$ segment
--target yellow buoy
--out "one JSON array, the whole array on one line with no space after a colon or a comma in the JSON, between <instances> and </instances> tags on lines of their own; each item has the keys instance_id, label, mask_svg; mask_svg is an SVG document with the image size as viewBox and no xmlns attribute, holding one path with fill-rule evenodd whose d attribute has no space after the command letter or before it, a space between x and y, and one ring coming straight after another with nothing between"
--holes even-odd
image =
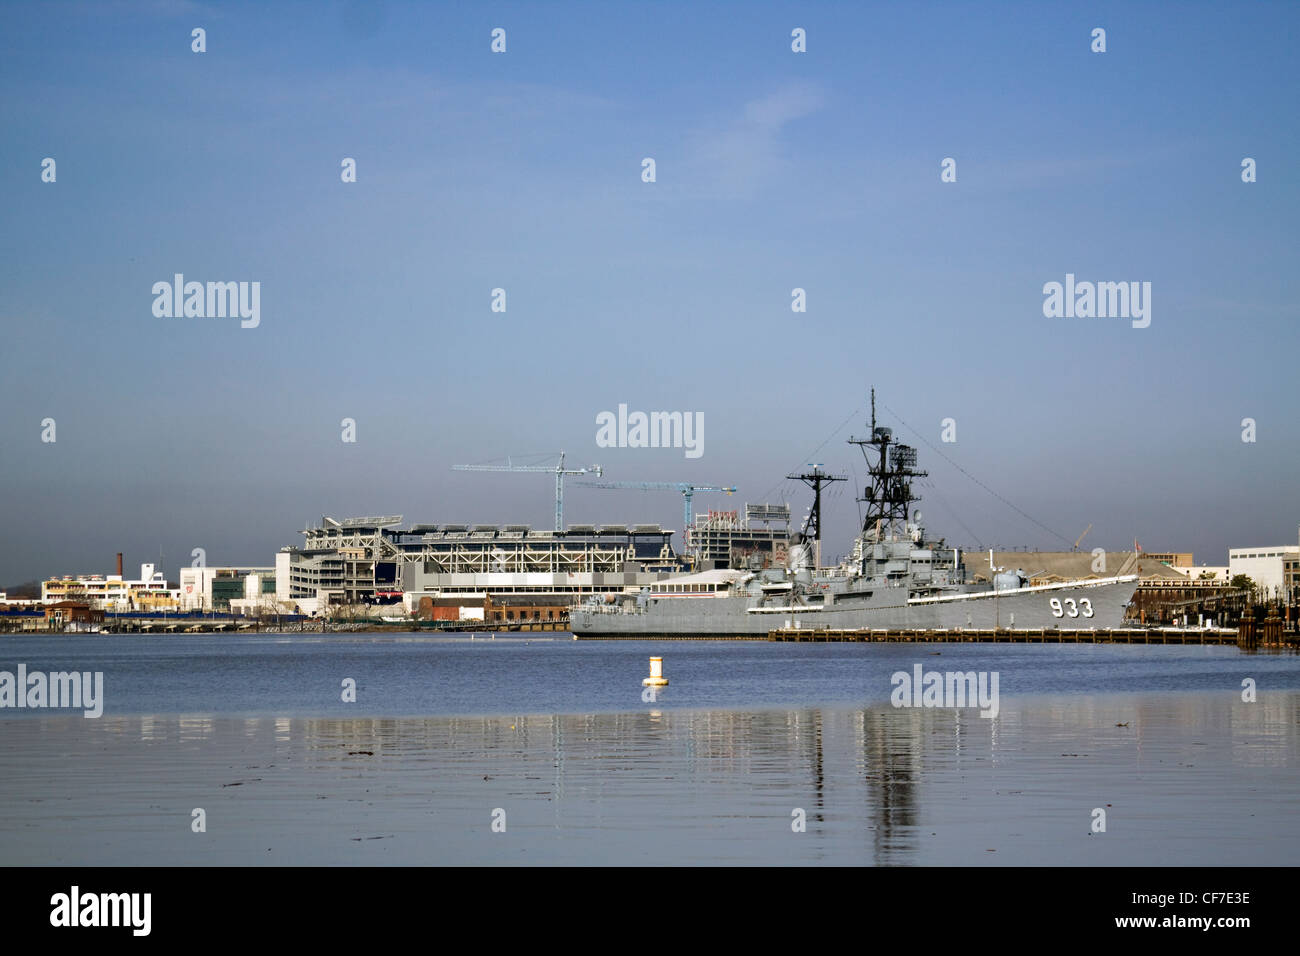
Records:
<instances>
[{"instance_id":1,"label":"yellow buoy","mask_svg":"<svg viewBox=\"0 0 1300 956\"><path fill-rule=\"evenodd\" d=\"M649 659L650 665L650 675L642 681L644 686L665 686L670 682L662 676L662 657L652 657Z\"/></svg>"}]
</instances>

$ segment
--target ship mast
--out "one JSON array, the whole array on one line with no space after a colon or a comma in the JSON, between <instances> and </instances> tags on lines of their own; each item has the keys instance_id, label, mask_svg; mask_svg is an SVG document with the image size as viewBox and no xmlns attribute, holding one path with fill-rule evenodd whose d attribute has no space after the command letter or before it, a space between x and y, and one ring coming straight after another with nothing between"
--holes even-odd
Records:
<instances>
[{"instance_id":1,"label":"ship mast","mask_svg":"<svg viewBox=\"0 0 1300 956\"><path fill-rule=\"evenodd\" d=\"M916 470L917 457L915 447L893 441L891 428L878 426L876 422L874 387L871 391L871 438L861 440L851 437L848 442L859 446L866 460L870 481L858 500L866 506L862 534L876 541L890 540L906 533L912 503L921 499L911 491L912 479L928 476L928 472Z\"/></svg>"},{"instance_id":2,"label":"ship mast","mask_svg":"<svg viewBox=\"0 0 1300 956\"><path fill-rule=\"evenodd\" d=\"M822 469L822 464L810 464L811 471L787 476L790 480L800 480L813 489L814 493L813 505L803 526L801 537L803 542L814 541L814 569L821 568L821 509L822 489L824 485L847 480L847 476L826 474Z\"/></svg>"}]
</instances>

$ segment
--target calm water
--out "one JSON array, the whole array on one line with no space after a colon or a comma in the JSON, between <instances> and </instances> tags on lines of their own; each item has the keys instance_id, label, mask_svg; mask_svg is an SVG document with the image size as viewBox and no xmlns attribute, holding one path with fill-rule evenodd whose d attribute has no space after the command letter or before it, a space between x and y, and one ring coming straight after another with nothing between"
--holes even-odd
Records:
<instances>
[{"instance_id":1,"label":"calm water","mask_svg":"<svg viewBox=\"0 0 1300 956\"><path fill-rule=\"evenodd\" d=\"M13 671L21 661L32 671L103 671L106 714L192 714L268 716L376 716L645 711L641 685L651 654L662 656L670 685L657 695L655 709L743 709L888 702L892 673L921 664L928 670L998 671L1002 700L1018 696L1240 690L1242 678L1252 677L1261 688L1300 689L1300 656L1243 653L1234 648L1090 645L879 645L724 642L582 642L561 634L497 639L416 635L289 636L267 634L159 636L107 635L13 636L0 638L0 670ZM357 702L342 702L342 679L356 680ZM0 720L35 714L27 710L2 710Z\"/></svg>"},{"instance_id":2,"label":"calm water","mask_svg":"<svg viewBox=\"0 0 1300 956\"><path fill-rule=\"evenodd\" d=\"M1299 851L1300 692L1270 692L1251 705L1221 693L1017 700L992 721L951 710L874 708L741 711L681 710L518 717L335 718L43 717L0 724L6 739L0 763L0 861L9 864L618 864L1293 865ZM1096 808L1107 812L1107 832L1090 832ZM206 833L190 829L195 807L206 813Z\"/></svg>"},{"instance_id":3,"label":"calm water","mask_svg":"<svg viewBox=\"0 0 1300 956\"><path fill-rule=\"evenodd\" d=\"M186 637L74 636L0 638L0 669L104 671L105 716L91 720L67 711L0 710L0 864L1019 864L1292 865L1300 849L1300 658L1216 648L923 645L864 646L727 643L589 643L548 637L472 641L448 637L215 635ZM890 674L918 663L936 670L998 670L1001 713L985 720L973 710L890 707ZM651 653L663 655L671 686L653 703L642 701L640 684ZM1258 701L1241 701L1241 681L1249 676L1259 685ZM341 702L340 681L357 680L358 703ZM194 809L204 810L206 832L191 829ZM1091 830L1098 809L1106 811L1106 832Z\"/></svg>"}]
</instances>

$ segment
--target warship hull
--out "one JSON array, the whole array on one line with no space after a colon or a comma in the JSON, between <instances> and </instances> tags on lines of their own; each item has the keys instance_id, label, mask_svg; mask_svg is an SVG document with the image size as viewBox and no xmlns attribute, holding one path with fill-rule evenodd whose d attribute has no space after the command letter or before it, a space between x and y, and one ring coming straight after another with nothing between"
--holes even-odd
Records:
<instances>
[{"instance_id":1,"label":"warship hull","mask_svg":"<svg viewBox=\"0 0 1300 956\"><path fill-rule=\"evenodd\" d=\"M1077 630L1120 627L1137 585L1136 575L996 591L992 590L909 598L907 588L883 588L864 598L835 599L824 605L765 603L748 596L690 597L658 597L635 607L575 607L570 614L570 629L577 638L760 638L777 629L794 627L842 629L946 629L1037 628Z\"/></svg>"}]
</instances>

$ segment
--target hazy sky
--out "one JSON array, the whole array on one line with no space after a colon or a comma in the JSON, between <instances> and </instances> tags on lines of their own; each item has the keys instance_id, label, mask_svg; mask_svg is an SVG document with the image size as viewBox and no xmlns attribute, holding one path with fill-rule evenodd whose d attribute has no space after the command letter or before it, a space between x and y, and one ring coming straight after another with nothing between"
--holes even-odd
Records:
<instances>
[{"instance_id":1,"label":"hazy sky","mask_svg":"<svg viewBox=\"0 0 1300 956\"><path fill-rule=\"evenodd\" d=\"M399 513L409 521L552 524L552 481L545 475L466 475L450 465L565 449L572 464L600 462L610 479L734 483L737 496L700 495L699 505L730 508L785 495L802 515L808 493L782 476L811 460L862 479L862 458L844 439L865 433L866 393L875 385L883 418L933 472L920 507L931 531L959 545L1066 547L1092 522L1086 547L1192 550L1205 563L1226 563L1226 548L1297 541L1297 156L1296 4L502 4L206 4L143 2L3 4L0 37L0 355L0 585L53 573L109 570L119 549L130 567L162 557L169 578L202 546L210 563L266 564L318 516ZM260 326L242 329L237 318L156 318L152 285L178 273L193 281L260 281ZM597 447L595 418L619 407L703 414L703 456L672 449ZM1086 281L1151 282L1151 320L1045 317L1043 286L1070 273ZM568 489L568 521L682 523L677 494ZM828 556L847 550L858 520L852 491L841 485L825 511ZM898 416L963 469L1055 533L1023 518L927 447ZM956 159L957 182L940 182L943 158ZM807 53L791 52L793 28L806 29ZM1106 53L1091 52L1093 27L1106 29ZM1256 160L1258 182L1242 182L1242 158ZM357 182L341 182L343 158L356 159ZM807 312L791 312L793 288L806 289ZM193 28L206 29L206 53L191 52ZM491 311L492 289L506 289L506 312ZM956 420L956 442L941 442L942 419ZM506 53L490 51L496 27L506 30ZM656 182L642 182L643 158L656 160ZM56 160L56 182L41 181L44 158ZM342 441L342 419L355 419L355 443ZM1256 441L1242 441L1244 418L1256 420Z\"/></svg>"}]
</instances>

